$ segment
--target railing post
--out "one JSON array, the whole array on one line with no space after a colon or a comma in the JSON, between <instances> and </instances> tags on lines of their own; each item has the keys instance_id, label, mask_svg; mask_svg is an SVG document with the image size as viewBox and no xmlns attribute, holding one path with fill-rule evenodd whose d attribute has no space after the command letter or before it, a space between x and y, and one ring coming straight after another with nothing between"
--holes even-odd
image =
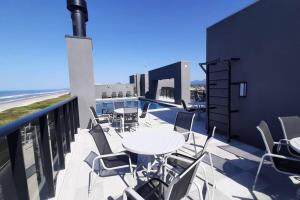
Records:
<instances>
[{"instance_id":1,"label":"railing post","mask_svg":"<svg viewBox=\"0 0 300 200\"><path fill-rule=\"evenodd\" d=\"M44 155L44 161L43 159L45 170L45 175L48 195L49 197L53 197L55 196L55 192L53 178L53 167L50 149L50 146L49 141L50 141L49 137L49 133L48 124L47 115L45 115L39 118L40 128L41 137L42 151Z\"/></svg>"},{"instance_id":2,"label":"railing post","mask_svg":"<svg viewBox=\"0 0 300 200\"><path fill-rule=\"evenodd\" d=\"M78 99L77 97L74 101L75 107L74 105L75 109L75 113L76 125L76 134L77 132L77 128L81 127L80 126L79 114Z\"/></svg>"},{"instance_id":3,"label":"railing post","mask_svg":"<svg viewBox=\"0 0 300 200\"><path fill-rule=\"evenodd\" d=\"M64 169L65 167L64 153L63 146L62 129L60 117L59 108L58 108L54 111L55 127L55 132L57 140L57 144L59 160L60 165L61 169Z\"/></svg>"},{"instance_id":4,"label":"railing post","mask_svg":"<svg viewBox=\"0 0 300 200\"><path fill-rule=\"evenodd\" d=\"M75 130L74 117L73 103L71 102L68 103L69 107L69 115L70 119L71 133L71 140L74 141L75 141L74 134L75 134Z\"/></svg>"},{"instance_id":5,"label":"railing post","mask_svg":"<svg viewBox=\"0 0 300 200\"><path fill-rule=\"evenodd\" d=\"M27 184L27 180L24 161L22 146L22 139L20 131L20 129L18 129L18 130L12 133L7 136L7 140L8 144L10 157L12 168L12 172L18 198L24 200L29 200L29 196Z\"/></svg>"},{"instance_id":6,"label":"railing post","mask_svg":"<svg viewBox=\"0 0 300 200\"><path fill-rule=\"evenodd\" d=\"M70 152L71 151L70 144L70 130L69 121L68 110L68 106L66 103L63 107L63 116L64 130L66 141L66 148L67 152Z\"/></svg>"}]
</instances>

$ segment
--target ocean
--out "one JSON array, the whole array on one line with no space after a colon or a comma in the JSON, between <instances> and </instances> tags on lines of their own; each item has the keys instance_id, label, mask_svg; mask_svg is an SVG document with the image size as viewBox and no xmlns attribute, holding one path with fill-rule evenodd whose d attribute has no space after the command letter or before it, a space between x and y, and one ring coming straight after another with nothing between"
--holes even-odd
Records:
<instances>
[{"instance_id":1,"label":"ocean","mask_svg":"<svg viewBox=\"0 0 300 200\"><path fill-rule=\"evenodd\" d=\"M45 96L62 92L66 92L70 90L67 89L47 89L43 90L18 90L4 91L0 91L0 104L3 104L16 101L34 98L37 97Z\"/></svg>"}]
</instances>

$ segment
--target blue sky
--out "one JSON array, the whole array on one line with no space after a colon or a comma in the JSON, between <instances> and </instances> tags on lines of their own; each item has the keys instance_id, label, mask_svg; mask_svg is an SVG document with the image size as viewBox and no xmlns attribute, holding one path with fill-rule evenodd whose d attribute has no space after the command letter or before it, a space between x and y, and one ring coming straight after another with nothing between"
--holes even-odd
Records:
<instances>
[{"instance_id":1,"label":"blue sky","mask_svg":"<svg viewBox=\"0 0 300 200\"><path fill-rule=\"evenodd\" d=\"M95 79L96 83L103 83L128 82L128 76L137 73L144 73L152 69L182 60L191 61L191 80L203 79L204 75L196 63L205 61L206 37L206 28L222 19L254 2L254 0L88 0L89 20L87 24L87 35L93 39L93 51ZM28 0L24 1L16 0L1 1L0 18L0 90L65 88L69 86L66 46L64 35L72 33L70 13L66 10L66 0Z\"/></svg>"}]
</instances>

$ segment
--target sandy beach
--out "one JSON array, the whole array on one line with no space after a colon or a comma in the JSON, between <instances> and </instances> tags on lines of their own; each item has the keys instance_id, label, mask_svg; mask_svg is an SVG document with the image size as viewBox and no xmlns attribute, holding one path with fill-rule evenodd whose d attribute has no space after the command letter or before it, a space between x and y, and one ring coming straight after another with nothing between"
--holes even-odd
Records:
<instances>
[{"instance_id":1,"label":"sandy beach","mask_svg":"<svg viewBox=\"0 0 300 200\"><path fill-rule=\"evenodd\" d=\"M50 94L42 96L29 98L30 99L20 100L16 101L7 103L0 104L0 112L1 112L8 109L16 107L24 106L29 105L36 102L42 101L48 99L55 98L68 93L69 92L64 91L63 92L59 92L54 94Z\"/></svg>"}]
</instances>

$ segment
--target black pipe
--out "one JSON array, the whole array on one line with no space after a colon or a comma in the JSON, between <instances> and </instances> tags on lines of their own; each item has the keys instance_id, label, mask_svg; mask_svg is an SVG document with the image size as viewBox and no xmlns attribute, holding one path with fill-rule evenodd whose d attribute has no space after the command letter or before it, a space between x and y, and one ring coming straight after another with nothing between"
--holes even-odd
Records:
<instances>
[{"instance_id":1,"label":"black pipe","mask_svg":"<svg viewBox=\"0 0 300 200\"><path fill-rule=\"evenodd\" d=\"M86 36L86 23L88 20L88 16L87 5L85 0L67 0L67 8L71 13L72 22L73 28L73 36L87 37Z\"/></svg>"}]
</instances>

